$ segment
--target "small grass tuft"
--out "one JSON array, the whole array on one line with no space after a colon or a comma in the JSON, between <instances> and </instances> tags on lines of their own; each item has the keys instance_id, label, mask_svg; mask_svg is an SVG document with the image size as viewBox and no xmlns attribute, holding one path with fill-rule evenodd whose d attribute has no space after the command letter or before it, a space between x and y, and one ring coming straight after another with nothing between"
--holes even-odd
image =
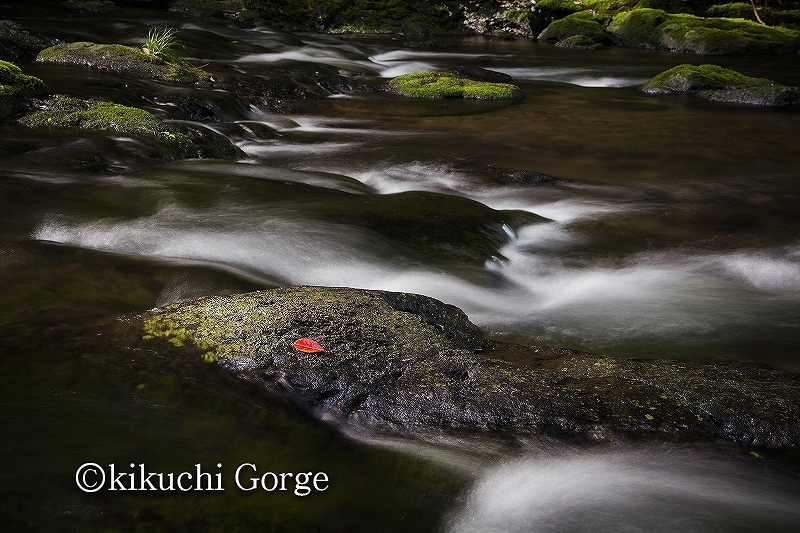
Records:
<instances>
[{"instance_id":1,"label":"small grass tuft","mask_svg":"<svg viewBox=\"0 0 800 533\"><path fill-rule=\"evenodd\" d=\"M150 29L143 45L143 49L146 53L166 59L174 58L175 54L173 49L177 42L177 30L164 25L163 27L157 26Z\"/></svg>"}]
</instances>

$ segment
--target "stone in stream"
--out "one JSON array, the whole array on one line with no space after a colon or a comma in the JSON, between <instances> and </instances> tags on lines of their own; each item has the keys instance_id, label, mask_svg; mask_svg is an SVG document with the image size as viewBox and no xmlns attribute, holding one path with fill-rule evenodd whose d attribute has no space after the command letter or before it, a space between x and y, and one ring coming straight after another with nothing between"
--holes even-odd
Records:
<instances>
[{"instance_id":1,"label":"stone in stream","mask_svg":"<svg viewBox=\"0 0 800 533\"><path fill-rule=\"evenodd\" d=\"M572 442L658 441L663 442L731 442L760 449L795 450L800 442L800 376L741 362L704 363L680 361L618 359L571 351L506 345L485 341L480 330L458 308L421 295L345 288L291 287L234 295L205 297L152 310L142 317L145 339L161 339L289 397L317 417L343 427L361 428L423 438L443 434L478 434L525 439L552 438ZM291 344L304 336L321 343L325 353L300 353ZM483 356L480 349L493 353L516 351L524 365Z\"/></svg>"},{"instance_id":2,"label":"stone in stream","mask_svg":"<svg viewBox=\"0 0 800 533\"><path fill-rule=\"evenodd\" d=\"M54 39L43 35L29 29L16 22L9 20L0 20L0 60L4 60L13 62L24 61L33 61L41 50L62 43L58 39Z\"/></svg>"},{"instance_id":3,"label":"stone in stream","mask_svg":"<svg viewBox=\"0 0 800 533\"><path fill-rule=\"evenodd\" d=\"M167 124L146 110L103 101L76 98L62 95L56 95L38 102L38 109L21 117L18 122L29 127L72 128L138 136L149 140L153 151L166 160L188 157L232 159L238 159L244 153L225 137L209 129L198 125L184 124Z\"/></svg>"},{"instance_id":4,"label":"stone in stream","mask_svg":"<svg viewBox=\"0 0 800 533\"><path fill-rule=\"evenodd\" d=\"M641 90L653 94L661 94L681 92L693 94L710 100L729 103L764 106L785 106L800 102L800 89L780 84L767 79L750 77L728 69L714 65L699 65L683 64L661 73L647 82Z\"/></svg>"},{"instance_id":5,"label":"stone in stream","mask_svg":"<svg viewBox=\"0 0 800 533\"><path fill-rule=\"evenodd\" d=\"M89 42L76 42L53 46L40 51L35 61L42 63L58 63L96 69L135 78L162 80L185 84L192 84L211 79L211 74L177 58L171 61L146 53L140 49L118 44L100 44Z\"/></svg>"},{"instance_id":6,"label":"stone in stream","mask_svg":"<svg viewBox=\"0 0 800 533\"><path fill-rule=\"evenodd\" d=\"M31 76L25 75L20 68L12 63L0 60L0 118L19 115L29 110L33 105L32 98L47 93L47 88L41 79Z\"/></svg>"}]
</instances>

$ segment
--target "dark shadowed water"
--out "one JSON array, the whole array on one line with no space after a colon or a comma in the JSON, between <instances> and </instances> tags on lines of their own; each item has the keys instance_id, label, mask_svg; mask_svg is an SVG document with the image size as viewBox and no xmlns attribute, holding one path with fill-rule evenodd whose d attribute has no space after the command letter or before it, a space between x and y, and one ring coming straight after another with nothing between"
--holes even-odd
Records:
<instances>
[{"instance_id":1,"label":"dark shadowed water","mask_svg":"<svg viewBox=\"0 0 800 533\"><path fill-rule=\"evenodd\" d=\"M227 97L66 67L23 65L24 72L41 77L51 90L145 107L164 119L179 119L168 97L184 94L211 101L217 120L207 126L228 136L248 155L240 162L197 160L158 164L141 159L137 141L100 134L35 130L9 123L0 126L0 270L4 285L0 314L4 423L1 508L16 528L159 530L261 529L311 531L795 531L800 527L798 479L761 468L757 459L726 458L691 452L615 451L605 455L553 450L506 464L491 453L476 459L462 450L392 451L349 442L197 361L173 360L128 350L109 333L114 317L199 295L296 284L340 285L423 293L459 306L491 337L531 344L556 345L620 356L751 360L790 371L800 371L800 112L727 106L682 96L654 97L637 90L651 76L683 62L703 63L707 58L633 50L571 51L525 41L446 39L421 47L414 40L291 34L221 22L174 18L186 56L196 64L271 78L336 69L354 86L376 85L381 79L415 71L473 65L511 74L527 96L520 102L414 100L374 91L337 91L310 84L308 89L328 97L299 101L294 110L279 115L232 104ZM335 481L328 492L302 500L284 495L235 492L194 497L88 496L74 489L74 470L84 462L148 462L177 472L196 463L270 462L273 468L326 470ZM47 11L5 10L4 16L63 39L136 44L162 16L142 9L64 19ZM793 85L800 85L800 57L713 59L724 66ZM478 244L491 210L541 214L547 221L505 226L491 254ZM507 178L531 170L555 178L543 183L519 183Z\"/></svg>"}]
</instances>

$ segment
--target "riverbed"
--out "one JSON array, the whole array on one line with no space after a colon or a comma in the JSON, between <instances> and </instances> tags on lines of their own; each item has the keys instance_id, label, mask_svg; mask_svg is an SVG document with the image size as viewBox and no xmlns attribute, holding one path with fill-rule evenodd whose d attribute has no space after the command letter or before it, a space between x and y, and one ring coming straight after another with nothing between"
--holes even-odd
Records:
<instances>
[{"instance_id":1,"label":"riverbed","mask_svg":"<svg viewBox=\"0 0 800 533\"><path fill-rule=\"evenodd\" d=\"M582 450L551 444L520 455L477 443L446 442L439 446L371 437L349 438L199 360L165 357L119 341L130 334L115 318L195 296L291 285L347 286L427 294L459 307L492 338L521 344L563 347L621 357L753 361L787 371L800 371L800 115L796 109L764 109L715 103L688 96L653 96L637 90L651 76L682 63L707 64L705 57L636 50L575 51L523 40L336 36L294 33L133 9L65 19L49 10L0 14L60 39L139 45L148 28L165 22L178 29L184 57L208 70L313 80L315 71L338 71L346 86L308 86L315 95L278 114L205 95L215 115L202 125L227 136L247 155L241 161L189 160L161 163L134 157L136 140L102 134L33 130L10 122L0 126L0 269L4 290L0 314L4 423L1 508L15 530L110 530L483 531L795 531L800 525L800 479L762 464L757 453L731 456L690 449ZM212 494L83 493L75 487L75 470L83 463L146 464L155 471L182 472L196 464L223 465L227 490ZM393 76L423 70L445 70L463 64L510 74L526 96L519 102L409 100L374 88ZM142 106L165 120L178 120L173 99L192 90L83 69L27 63L22 71L42 78L52 91ZM259 463L275 472L326 471L330 489L301 498L290 493L238 490L229 476L241 463ZM791 85L800 85L800 56L773 58L713 58L716 64ZM535 222L501 225L493 252L452 237L481 226L486 207L516 221L520 211L545 217Z\"/></svg>"}]
</instances>

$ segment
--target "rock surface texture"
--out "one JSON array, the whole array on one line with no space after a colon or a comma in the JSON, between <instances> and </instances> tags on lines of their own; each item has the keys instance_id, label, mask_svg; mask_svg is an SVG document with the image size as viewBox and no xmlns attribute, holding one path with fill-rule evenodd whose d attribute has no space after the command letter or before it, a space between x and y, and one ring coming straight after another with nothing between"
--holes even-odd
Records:
<instances>
[{"instance_id":1,"label":"rock surface texture","mask_svg":"<svg viewBox=\"0 0 800 533\"><path fill-rule=\"evenodd\" d=\"M578 442L651 441L686 442L732 441L744 446L766 449L795 450L800 442L800 377L741 362L710 364L664 360L622 360L570 351L505 345L485 341L480 330L457 308L421 295L344 288L292 287L235 295L207 297L152 310L143 317L144 339L161 339L251 379L281 391L318 418L342 425L409 435L482 433L513 438L550 438ZM319 342L326 352L302 353L291 345L304 336ZM483 347L486 353L516 352L515 360L525 360L521 365L478 354Z\"/></svg>"}]
</instances>

